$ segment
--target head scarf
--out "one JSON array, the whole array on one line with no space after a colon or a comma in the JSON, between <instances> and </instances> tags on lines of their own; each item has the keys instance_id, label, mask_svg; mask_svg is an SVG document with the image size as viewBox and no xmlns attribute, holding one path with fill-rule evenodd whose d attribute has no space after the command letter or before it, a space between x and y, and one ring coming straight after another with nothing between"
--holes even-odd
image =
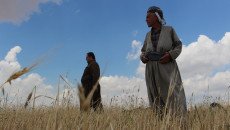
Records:
<instances>
[{"instance_id":1,"label":"head scarf","mask_svg":"<svg viewBox=\"0 0 230 130\"><path fill-rule=\"evenodd\" d=\"M151 6L151 8L150 6L147 12L155 13L159 21L162 25L165 25L166 23L165 19L163 17L163 13L161 9L159 7L155 6Z\"/></svg>"}]
</instances>

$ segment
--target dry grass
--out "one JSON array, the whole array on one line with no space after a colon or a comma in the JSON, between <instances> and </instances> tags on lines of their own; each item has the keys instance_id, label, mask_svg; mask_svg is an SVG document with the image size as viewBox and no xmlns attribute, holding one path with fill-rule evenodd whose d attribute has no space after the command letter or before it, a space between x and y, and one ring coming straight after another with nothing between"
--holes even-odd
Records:
<instances>
[{"instance_id":1,"label":"dry grass","mask_svg":"<svg viewBox=\"0 0 230 130\"><path fill-rule=\"evenodd\" d=\"M30 109L25 109L21 107L2 109L0 115L0 129L29 129L92 129L96 129L100 130L105 129L165 129L192 129L196 130L201 129L230 129L230 108L226 106L227 113L217 108L216 111L212 111L209 106L200 106L196 108L198 109L192 108L189 112L187 121L183 118L179 117L175 117L168 115L162 119L157 115L150 109L139 108L134 110L127 110L123 107L113 106L104 106L104 112L99 114L99 113L91 111L87 113L81 113L78 106L59 107L58 114L58 120L56 120L56 115L57 115L55 106L51 107L44 107L36 108L34 112Z\"/></svg>"}]
</instances>

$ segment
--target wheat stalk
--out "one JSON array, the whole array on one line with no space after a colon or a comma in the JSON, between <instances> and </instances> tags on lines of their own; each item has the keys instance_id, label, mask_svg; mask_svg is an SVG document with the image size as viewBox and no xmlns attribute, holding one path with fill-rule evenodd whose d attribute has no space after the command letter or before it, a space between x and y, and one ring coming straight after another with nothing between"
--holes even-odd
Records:
<instances>
[{"instance_id":1,"label":"wheat stalk","mask_svg":"<svg viewBox=\"0 0 230 130\"><path fill-rule=\"evenodd\" d=\"M35 101L36 89L36 85L34 88L34 95L33 108L33 113L35 109Z\"/></svg>"},{"instance_id":2,"label":"wheat stalk","mask_svg":"<svg viewBox=\"0 0 230 130\"><path fill-rule=\"evenodd\" d=\"M48 98L53 100L57 100L56 99L45 95L38 95L40 96L36 96L35 99L42 97Z\"/></svg>"},{"instance_id":3,"label":"wheat stalk","mask_svg":"<svg viewBox=\"0 0 230 130\"><path fill-rule=\"evenodd\" d=\"M26 102L24 106L26 108L28 105L32 96L33 91L32 89L31 94L30 92L27 98Z\"/></svg>"},{"instance_id":4,"label":"wheat stalk","mask_svg":"<svg viewBox=\"0 0 230 130\"><path fill-rule=\"evenodd\" d=\"M72 86L64 79L62 75L60 75L60 79L61 77L63 81L70 87Z\"/></svg>"},{"instance_id":5,"label":"wheat stalk","mask_svg":"<svg viewBox=\"0 0 230 130\"><path fill-rule=\"evenodd\" d=\"M5 95L5 91L3 87L2 89L2 91L3 97Z\"/></svg>"},{"instance_id":6,"label":"wheat stalk","mask_svg":"<svg viewBox=\"0 0 230 130\"><path fill-rule=\"evenodd\" d=\"M56 107L59 107L59 98L60 86L60 77L59 75L58 86L58 90L56 98Z\"/></svg>"}]
</instances>

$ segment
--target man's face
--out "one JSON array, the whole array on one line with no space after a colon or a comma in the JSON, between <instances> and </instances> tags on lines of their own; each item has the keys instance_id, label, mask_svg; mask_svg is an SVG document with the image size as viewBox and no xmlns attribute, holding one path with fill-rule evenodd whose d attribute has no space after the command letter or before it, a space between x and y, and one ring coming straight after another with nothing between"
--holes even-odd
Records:
<instances>
[{"instance_id":1,"label":"man's face","mask_svg":"<svg viewBox=\"0 0 230 130\"><path fill-rule=\"evenodd\" d=\"M148 27L153 27L154 25L154 23L155 25L158 20L157 16L153 13L148 12L146 16L146 20Z\"/></svg>"},{"instance_id":2,"label":"man's face","mask_svg":"<svg viewBox=\"0 0 230 130\"><path fill-rule=\"evenodd\" d=\"M87 54L86 56L86 60L88 64L92 59L92 57L89 57Z\"/></svg>"}]
</instances>

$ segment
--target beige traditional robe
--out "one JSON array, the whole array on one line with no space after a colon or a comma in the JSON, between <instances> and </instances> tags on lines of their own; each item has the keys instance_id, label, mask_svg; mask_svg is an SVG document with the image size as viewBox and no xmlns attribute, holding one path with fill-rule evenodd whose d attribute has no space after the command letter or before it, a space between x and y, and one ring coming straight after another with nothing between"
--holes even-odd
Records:
<instances>
[{"instance_id":1,"label":"beige traditional robe","mask_svg":"<svg viewBox=\"0 0 230 130\"><path fill-rule=\"evenodd\" d=\"M146 82L150 106L155 108L154 106L159 107L160 106L155 104L160 104L167 108L168 112L171 111L172 113L176 112L177 113L181 112L185 115L187 111L186 100L186 99L179 70L175 59L178 57L181 52L182 48L182 44L173 28L170 26L162 26L157 46L157 52L169 52L170 55L172 59L173 60L168 63L164 64L162 64L158 61L149 61L146 65L145 78L146 76ZM144 44L141 51L142 51L140 58L148 52L154 51L153 50L153 46L151 40L151 31L149 31L146 36Z\"/></svg>"}]
</instances>

